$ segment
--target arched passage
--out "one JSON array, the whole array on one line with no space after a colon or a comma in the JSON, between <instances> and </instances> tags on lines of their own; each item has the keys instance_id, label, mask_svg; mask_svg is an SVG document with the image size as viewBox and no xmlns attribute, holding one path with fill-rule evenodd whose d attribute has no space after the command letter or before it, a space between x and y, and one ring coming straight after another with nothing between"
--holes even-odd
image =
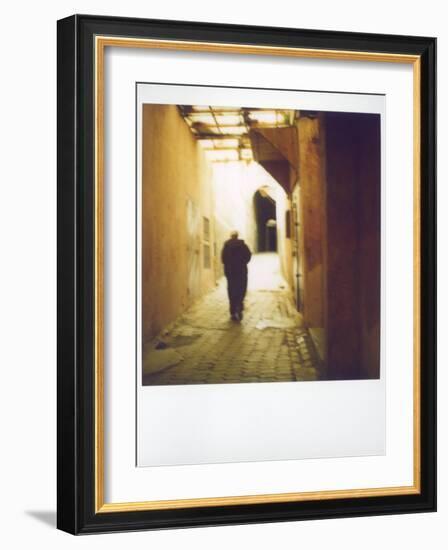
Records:
<instances>
[{"instance_id":1,"label":"arched passage","mask_svg":"<svg viewBox=\"0 0 448 550\"><path fill-rule=\"evenodd\" d=\"M261 188L254 193L254 210L256 225L256 240L258 252L277 252L277 238L276 215L276 204L274 199L269 195L267 191Z\"/></svg>"}]
</instances>

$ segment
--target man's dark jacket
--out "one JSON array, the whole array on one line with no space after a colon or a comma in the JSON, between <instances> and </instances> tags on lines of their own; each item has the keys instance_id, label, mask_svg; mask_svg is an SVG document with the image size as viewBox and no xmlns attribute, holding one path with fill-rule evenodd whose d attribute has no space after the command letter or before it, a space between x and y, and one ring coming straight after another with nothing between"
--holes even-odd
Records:
<instances>
[{"instance_id":1,"label":"man's dark jacket","mask_svg":"<svg viewBox=\"0 0 448 550\"><path fill-rule=\"evenodd\" d=\"M226 241L222 250L222 262L224 265L224 271L227 278L237 277L243 274L247 273L247 265L251 258L251 251L242 239L230 239Z\"/></svg>"}]
</instances>

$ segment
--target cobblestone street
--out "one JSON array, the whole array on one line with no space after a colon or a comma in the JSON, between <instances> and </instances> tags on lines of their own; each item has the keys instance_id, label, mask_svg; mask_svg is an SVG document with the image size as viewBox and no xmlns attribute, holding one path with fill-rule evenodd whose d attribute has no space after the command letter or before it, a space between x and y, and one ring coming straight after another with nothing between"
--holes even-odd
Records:
<instances>
[{"instance_id":1,"label":"cobblestone street","mask_svg":"<svg viewBox=\"0 0 448 550\"><path fill-rule=\"evenodd\" d=\"M203 384L316 380L318 376L318 357L307 330L301 326L301 317L296 311L287 285L280 274L277 254L271 253L254 254L249 265L249 285L245 303L244 318L241 323L230 320L225 279L221 280L216 288L191 307L146 348L143 357L143 385Z\"/></svg>"}]
</instances>

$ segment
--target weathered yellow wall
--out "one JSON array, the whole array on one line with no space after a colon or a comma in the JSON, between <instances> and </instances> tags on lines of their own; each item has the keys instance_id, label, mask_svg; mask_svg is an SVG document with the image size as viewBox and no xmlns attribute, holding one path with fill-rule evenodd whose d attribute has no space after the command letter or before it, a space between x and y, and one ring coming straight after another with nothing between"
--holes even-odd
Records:
<instances>
[{"instance_id":1,"label":"weathered yellow wall","mask_svg":"<svg viewBox=\"0 0 448 550\"><path fill-rule=\"evenodd\" d=\"M299 155L299 195L293 194L299 214L300 271L303 279L303 314L306 325L315 331L325 344L322 348L328 377L337 379L376 378L379 374L380 270L380 140L378 116L346 113L322 113L317 116L302 113L297 123Z\"/></svg>"},{"instance_id":2,"label":"weathered yellow wall","mask_svg":"<svg viewBox=\"0 0 448 550\"><path fill-rule=\"evenodd\" d=\"M293 284L294 299L298 310L299 310L303 316L303 305L304 291L303 284L304 280L303 257L303 243L301 223L301 212L300 189L300 185L297 183L293 189L291 196L292 233L291 245Z\"/></svg>"},{"instance_id":3,"label":"weathered yellow wall","mask_svg":"<svg viewBox=\"0 0 448 550\"><path fill-rule=\"evenodd\" d=\"M278 251L282 273L292 290L294 286L293 267L292 249L293 251L292 230L290 234L292 236L287 238L286 215L286 211L291 209L290 201L288 196L283 189L279 187L276 196L277 237Z\"/></svg>"},{"instance_id":4,"label":"weathered yellow wall","mask_svg":"<svg viewBox=\"0 0 448 550\"><path fill-rule=\"evenodd\" d=\"M323 250L325 205L324 198L324 165L324 141L321 117L312 118L304 116L299 118L297 122L298 132L300 201L299 209L299 230L304 292L303 301L303 314L305 323L310 327L324 327L324 257Z\"/></svg>"},{"instance_id":5,"label":"weathered yellow wall","mask_svg":"<svg viewBox=\"0 0 448 550\"><path fill-rule=\"evenodd\" d=\"M142 334L144 343L150 340L168 324L173 321L197 298L215 284L213 247L214 237L212 173L210 166L175 105L143 105L142 180ZM210 235L211 269L204 269L203 246L203 215L210 219Z\"/></svg>"}]
</instances>

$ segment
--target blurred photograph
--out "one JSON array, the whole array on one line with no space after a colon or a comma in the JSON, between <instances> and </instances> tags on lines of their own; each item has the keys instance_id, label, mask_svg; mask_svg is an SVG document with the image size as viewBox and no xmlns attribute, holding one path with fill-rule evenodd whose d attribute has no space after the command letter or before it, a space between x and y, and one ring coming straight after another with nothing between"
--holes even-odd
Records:
<instances>
[{"instance_id":1,"label":"blurred photograph","mask_svg":"<svg viewBox=\"0 0 448 550\"><path fill-rule=\"evenodd\" d=\"M300 110L270 107L152 104L142 105L141 142L141 188L139 208L141 219L141 344L142 384L146 386L380 379L381 174L380 114Z\"/></svg>"}]
</instances>

